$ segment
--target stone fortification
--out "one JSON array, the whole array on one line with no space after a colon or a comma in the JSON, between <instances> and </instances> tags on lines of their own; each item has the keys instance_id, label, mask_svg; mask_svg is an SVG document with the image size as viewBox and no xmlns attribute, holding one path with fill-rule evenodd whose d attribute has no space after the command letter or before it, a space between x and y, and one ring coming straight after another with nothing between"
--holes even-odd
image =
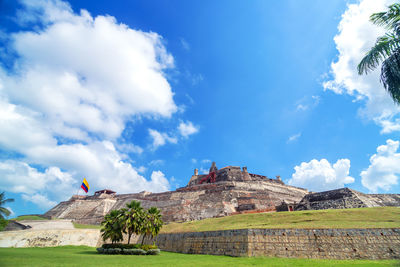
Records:
<instances>
[{"instance_id":1,"label":"stone fortification","mask_svg":"<svg viewBox=\"0 0 400 267\"><path fill-rule=\"evenodd\" d=\"M316 193L311 193L306 195L296 206L295 210L310 210L333 209L358 208L372 207L389 206L400 206L400 194L366 194L347 188L338 189Z\"/></svg>"},{"instance_id":2,"label":"stone fortification","mask_svg":"<svg viewBox=\"0 0 400 267\"><path fill-rule=\"evenodd\" d=\"M12 231L8 231L0 232L0 247L48 247L72 245L78 246L82 245L94 247L103 244L100 235L100 231L95 229L54 229L52 230L34 230Z\"/></svg>"},{"instance_id":3,"label":"stone fortification","mask_svg":"<svg viewBox=\"0 0 400 267\"><path fill-rule=\"evenodd\" d=\"M129 202L133 200L139 200L144 208L154 206L161 209L162 217L165 222L198 220L213 217L218 217L247 212L255 212L276 211L275 207L283 201L290 203L298 202L309 192L305 189L285 185L279 178L273 179L258 175L248 173L245 166L241 171L240 167L229 166L218 170L214 162L208 175L200 175L195 171L187 186L173 191L158 193L143 192L134 194L99 194L87 197L75 196L68 201L63 201L44 215L49 218L71 219L80 223L93 224L98 224L110 210L123 208Z\"/></svg>"},{"instance_id":4,"label":"stone fortification","mask_svg":"<svg viewBox=\"0 0 400 267\"><path fill-rule=\"evenodd\" d=\"M205 232L178 233L172 234L160 234L156 240L156 244L163 250L182 253L241 256L257 256L303 258L340 259L400 259L400 229L394 228L392 229L252 229L232 230Z\"/></svg>"},{"instance_id":5,"label":"stone fortification","mask_svg":"<svg viewBox=\"0 0 400 267\"><path fill-rule=\"evenodd\" d=\"M69 200L60 203L44 215L49 218L70 219L80 223L89 224L99 224L110 210L123 208L129 202L133 200L140 201L144 209L154 206L161 209L162 217L165 222L178 222L225 216L239 213L256 212L332 209L389 206L400 206L400 195L392 194L365 194L346 188L316 193L309 193L306 189L285 185L279 177L272 179L265 176L249 173L246 167L229 166L219 170L213 162L208 174L199 175L196 169L187 186L173 191L158 193L143 192L132 194L117 194L110 190L99 190L92 196L74 196Z\"/></svg>"}]
</instances>

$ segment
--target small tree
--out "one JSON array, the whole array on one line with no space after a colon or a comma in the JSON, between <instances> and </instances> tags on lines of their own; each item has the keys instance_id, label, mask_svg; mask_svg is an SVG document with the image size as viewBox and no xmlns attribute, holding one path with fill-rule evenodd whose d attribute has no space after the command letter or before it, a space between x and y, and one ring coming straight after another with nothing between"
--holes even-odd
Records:
<instances>
[{"instance_id":1,"label":"small tree","mask_svg":"<svg viewBox=\"0 0 400 267\"><path fill-rule=\"evenodd\" d=\"M142 234L143 234L142 245L146 236L151 236L153 240L155 236L157 236L163 224L163 222L161 218L160 210L155 207L152 207L146 211L146 218L144 222Z\"/></svg>"},{"instance_id":2,"label":"small tree","mask_svg":"<svg viewBox=\"0 0 400 267\"><path fill-rule=\"evenodd\" d=\"M6 199L5 196L5 192L1 192L3 193L0 193L0 219L4 219L11 214L10 210L6 209L8 208L3 207L4 204L8 202L12 202L15 200L13 199Z\"/></svg>"},{"instance_id":3,"label":"small tree","mask_svg":"<svg viewBox=\"0 0 400 267\"><path fill-rule=\"evenodd\" d=\"M123 235L122 233L123 229L123 225L122 216L121 210L113 210L108 214L106 215L102 223L101 222L102 229L101 227L102 237L105 242L107 239L111 239L111 240L113 244L119 241L123 240Z\"/></svg>"},{"instance_id":4,"label":"small tree","mask_svg":"<svg viewBox=\"0 0 400 267\"><path fill-rule=\"evenodd\" d=\"M144 214L143 209L140 202L134 200L129 203L126 204L127 209L124 209L123 214L123 218L124 224L123 229L127 232L128 236L128 243L129 245L130 241L132 234L134 234L139 235L142 231L143 226L144 222Z\"/></svg>"}]
</instances>

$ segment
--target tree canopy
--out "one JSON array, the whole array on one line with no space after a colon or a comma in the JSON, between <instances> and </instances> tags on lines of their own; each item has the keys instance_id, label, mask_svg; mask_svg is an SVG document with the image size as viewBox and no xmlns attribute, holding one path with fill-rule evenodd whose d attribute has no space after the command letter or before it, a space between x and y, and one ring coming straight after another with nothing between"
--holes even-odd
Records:
<instances>
[{"instance_id":1,"label":"tree canopy","mask_svg":"<svg viewBox=\"0 0 400 267\"><path fill-rule=\"evenodd\" d=\"M153 238L157 236L163 224L160 211L157 207L152 207L147 210L142 209L140 202L134 200L126 204L126 207L118 210L113 210L108 214L105 217L101 224L102 226L101 230L103 239L105 241L109 239L114 243L118 242L123 240L123 233L128 234L128 245L130 241L132 234L143 235L142 244L146 236Z\"/></svg>"},{"instance_id":2,"label":"tree canopy","mask_svg":"<svg viewBox=\"0 0 400 267\"><path fill-rule=\"evenodd\" d=\"M386 90L388 91L395 103L400 104L400 4L396 3L388 7L388 11L371 14L370 21L376 25L384 27L387 31L385 35L378 38L375 44L367 53L358 65L358 71L359 75L366 74L375 69L381 64L381 72L380 79Z\"/></svg>"},{"instance_id":3,"label":"tree canopy","mask_svg":"<svg viewBox=\"0 0 400 267\"><path fill-rule=\"evenodd\" d=\"M6 199L5 196L5 192L1 192L3 193L0 193L0 219L4 219L3 220L11 214L11 211L4 207L3 207L5 203L12 202L15 200L13 199Z\"/></svg>"}]
</instances>

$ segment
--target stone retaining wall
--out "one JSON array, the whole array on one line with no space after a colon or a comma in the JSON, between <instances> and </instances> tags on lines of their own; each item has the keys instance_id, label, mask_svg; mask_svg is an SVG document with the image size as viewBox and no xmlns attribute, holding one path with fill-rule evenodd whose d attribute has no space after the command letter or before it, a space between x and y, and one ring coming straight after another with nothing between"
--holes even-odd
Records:
<instances>
[{"instance_id":1,"label":"stone retaining wall","mask_svg":"<svg viewBox=\"0 0 400 267\"><path fill-rule=\"evenodd\" d=\"M160 234L157 238L156 243L163 250L183 253L198 254L205 254L239 256L260 256L310 258L341 259L400 259L400 228L394 228L392 229L252 229L232 230L205 232L178 233L172 234Z\"/></svg>"},{"instance_id":2,"label":"stone retaining wall","mask_svg":"<svg viewBox=\"0 0 400 267\"><path fill-rule=\"evenodd\" d=\"M95 247L101 244L100 231L96 229L76 229L64 230L59 229L55 230L30 230L10 231L0 232L0 247L46 247L70 245L83 245Z\"/></svg>"}]
</instances>

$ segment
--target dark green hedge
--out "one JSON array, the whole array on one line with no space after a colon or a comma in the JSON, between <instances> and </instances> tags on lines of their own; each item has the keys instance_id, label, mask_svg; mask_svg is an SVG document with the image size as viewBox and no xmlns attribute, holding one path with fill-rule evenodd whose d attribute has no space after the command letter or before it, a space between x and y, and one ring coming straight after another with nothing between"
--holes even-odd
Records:
<instances>
[{"instance_id":1,"label":"dark green hedge","mask_svg":"<svg viewBox=\"0 0 400 267\"><path fill-rule=\"evenodd\" d=\"M97 252L101 254L113 254L132 255L158 255L160 254L160 250L158 249L150 249L146 251L142 249L130 249L124 248L126 249L116 248L105 248L99 247L101 248L97 248Z\"/></svg>"},{"instance_id":2,"label":"dark green hedge","mask_svg":"<svg viewBox=\"0 0 400 267\"><path fill-rule=\"evenodd\" d=\"M151 249L155 249L159 248L155 245L149 245L131 244L123 244L118 243L114 244L103 244L102 247L104 249L116 248L123 249L142 249L146 251L150 250Z\"/></svg>"},{"instance_id":3,"label":"dark green hedge","mask_svg":"<svg viewBox=\"0 0 400 267\"><path fill-rule=\"evenodd\" d=\"M1 231L7 226L8 222L9 221L1 218L0 219L0 231Z\"/></svg>"}]
</instances>

